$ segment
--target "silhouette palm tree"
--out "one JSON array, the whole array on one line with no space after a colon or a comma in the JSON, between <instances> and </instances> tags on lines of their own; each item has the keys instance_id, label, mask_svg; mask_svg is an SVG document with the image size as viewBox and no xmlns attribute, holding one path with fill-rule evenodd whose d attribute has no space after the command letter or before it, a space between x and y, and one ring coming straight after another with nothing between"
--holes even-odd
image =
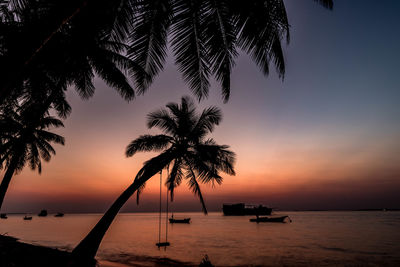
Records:
<instances>
[{"instance_id":1,"label":"silhouette palm tree","mask_svg":"<svg viewBox=\"0 0 400 267\"><path fill-rule=\"evenodd\" d=\"M12 106L4 107L0 112L0 169L5 168L5 173L0 186L0 211L8 187L13 175L22 170L27 162L32 170L38 169L40 175L42 168L42 160L47 161L51 160L51 155L56 153L50 142L64 145L64 138L57 134L49 132L48 129L52 127L63 127L63 123L58 119L52 116L49 116L47 112L42 113L39 117L30 103L26 103L19 107Z\"/></svg>"},{"instance_id":2,"label":"silhouette palm tree","mask_svg":"<svg viewBox=\"0 0 400 267\"><path fill-rule=\"evenodd\" d=\"M88 97L93 94L94 88L92 82L95 72L120 92L123 97L128 100L134 98L134 91L126 82L126 78L120 70L127 71L136 83L137 89L141 93L146 90L165 64L169 39L179 70L195 95L200 99L208 95L210 76L214 76L221 84L224 101L228 101L230 93L230 76L239 48L250 55L264 74L268 74L270 62L274 65L281 76L285 74L285 64L281 43L283 39L289 40L289 25L283 0L134 0L107 1L103 0L10 0L6 6L14 11L18 20L10 22L7 10L0 12L3 41L7 48L2 59L0 70L6 78L0 86L0 102L14 92L21 93L26 80L51 78L52 81L62 82L63 86L75 85L82 96ZM112 53L106 53L100 58L88 60L95 53L103 52L106 46ZM332 0L314 0L332 9ZM44 74L39 75L36 70L45 68Z\"/></svg>"},{"instance_id":3,"label":"silhouette palm tree","mask_svg":"<svg viewBox=\"0 0 400 267\"><path fill-rule=\"evenodd\" d=\"M95 75L101 78L111 87L117 90L124 99L131 100L135 97L135 88L130 84L128 76L135 80L135 76L146 77L147 75L139 65L125 55L128 46L124 43L109 37L111 33L106 24L112 24L108 19L95 17L90 11L74 17L74 24L63 21L64 26L53 33L55 25L72 10L78 1L62 1L41 0L37 1L10 1L9 8L16 19L12 21L6 20L0 23L1 32L0 45L0 70L4 75L0 87L1 98L2 103L21 97L30 97L38 92L65 91L71 84L83 99L93 95L95 88L93 82ZM48 35L52 35L52 41L43 42ZM90 19L96 19L93 23Z\"/></svg>"},{"instance_id":4,"label":"silhouette palm tree","mask_svg":"<svg viewBox=\"0 0 400 267\"><path fill-rule=\"evenodd\" d=\"M212 132L215 126L219 124L222 118L221 111L215 107L206 108L201 114L197 114L195 107L191 99L187 97L183 97L180 104L170 103L166 105L167 109L161 109L148 115L148 128L158 127L166 134L152 135L144 135L132 141L126 149L126 156L131 157L137 152L148 151L161 151L159 155L145 162L143 167L138 172L133 183L121 194L91 231L72 252L76 257L90 260L94 258L104 235L124 203L136 192L139 199L139 194L144 187L147 180L171 164L172 169L168 176L166 184L173 200L174 188L180 185L183 179L187 179L191 191L199 197L203 211L206 215L207 211L201 191L199 183L222 183L221 171L230 175L235 175L234 169L235 155L226 145L219 145L212 139L206 139L208 134Z\"/></svg>"}]
</instances>

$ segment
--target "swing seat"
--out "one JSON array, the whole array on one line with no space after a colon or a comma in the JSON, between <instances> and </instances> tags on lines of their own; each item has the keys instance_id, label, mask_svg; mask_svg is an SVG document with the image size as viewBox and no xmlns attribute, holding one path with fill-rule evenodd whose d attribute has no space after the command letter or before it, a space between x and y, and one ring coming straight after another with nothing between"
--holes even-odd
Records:
<instances>
[{"instance_id":1,"label":"swing seat","mask_svg":"<svg viewBox=\"0 0 400 267\"><path fill-rule=\"evenodd\" d=\"M157 245L160 249L160 247L165 247L170 246L170 243L168 242L158 242L160 243L156 243L156 247Z\"/></svg>"}]
</instances>

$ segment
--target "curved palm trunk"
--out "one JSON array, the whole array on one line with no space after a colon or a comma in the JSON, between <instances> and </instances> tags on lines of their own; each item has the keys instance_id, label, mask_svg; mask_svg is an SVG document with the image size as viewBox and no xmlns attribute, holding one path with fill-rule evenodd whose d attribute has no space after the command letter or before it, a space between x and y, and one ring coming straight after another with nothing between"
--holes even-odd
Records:
<instances>
[{"instance_id":1,"label":"curved palm trunk","mask_svg":"<svg viewBox=\"0 0 400 267\"><path fill-rule=\"evenodd\" d=\"M12 178L15 171L16 167L17 160L13 159L9 167L8 167L6 172L0 185L0 212L1 210L1 209L9 184Z\"/></svg>"},{"instance_id":2,"label":"curved palm trunk","mask_svg":"<svg viewBox=\"0 0 400 267\"><path fill-rule=\"evenodd\" d=\"M72 253L73 253L74 257L79 258L86 260L92 260L95 256L102 240L106 232L112 223L119 211L126 202L136 191L142 183L138 180L133 183L120 195L95 226L89 233L75 248Z\"/></svg>"},{"instance_id":3,"label":"curved palm trunk","mask_svg":"<svg viewBox=\"0 0 400 267\"><path fill-rule=\"evenodd\" d=\"M154 175L161 171L174 157L173 153L166 152L156 157L149 161L139 172L137 178L116 200L86 237L78 244L72 252L73 256L77 261L88 262L94 259L95 256L103 238L119 211L126 202L137 190L143 184Z\"/></svg>"}]
</instances>

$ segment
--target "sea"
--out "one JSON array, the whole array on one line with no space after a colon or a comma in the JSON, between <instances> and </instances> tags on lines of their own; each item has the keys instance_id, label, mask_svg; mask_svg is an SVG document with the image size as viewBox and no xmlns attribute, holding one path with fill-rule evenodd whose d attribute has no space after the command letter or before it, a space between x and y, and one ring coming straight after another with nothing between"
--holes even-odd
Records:
<instances>
[{"instance_id":1,"label":"sea","mask_svg":"<svg viewBox=\"0 0 400 267\"><path fill-rule=\"evenodd\" d=\"M288 215L292 221L287 223L259 223L249 222L250 216L223 216L222 212L212 212L207 215L200 213L174 213L174 218L191 218L191 224L168 224L164 213L161 219L162 232L159 232L159 213L120 213L104 238L97 255L100 267L117 266L198 266L206 254L214 266L392 266L400 266L400 211L281 211L274 215ZM0 234L5 234L19 238L23 242L57 248L64 250L71 251L96 223L102 214L67 214L63 217L55 217L51 214L46 217L33 216L32 221L23 221L23 215L8 215L8 219L0 221ZM171 246L158 249L159 236L161 242L168 241Z\"/></svg>"}]
</instances>

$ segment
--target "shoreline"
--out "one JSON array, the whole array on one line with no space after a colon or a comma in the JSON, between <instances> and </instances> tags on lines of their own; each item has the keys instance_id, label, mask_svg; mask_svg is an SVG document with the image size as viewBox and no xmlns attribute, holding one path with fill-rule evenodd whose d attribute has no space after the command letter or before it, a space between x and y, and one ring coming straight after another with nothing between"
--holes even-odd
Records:
<instances>
[{"instance_id":1,"label":"shoreline","mask_svg":"<svg viewBox=\"0 0 400 267\"><path fill-rule=\"evenodd\" d=\"M21 242L17 238L10 236L0 235L0 265L6 267L11 266L15 267L32 266L44 266L42 267L61 266L59 267L67 266L71 261L71 253L69 252L53 248L38 245L34 245Z\"/></svg>"},{"instance_id":2,"label":"shoreline","mask_svg":"<svg viewBox=\"0 0 400 267\"><path fill-rule=\"evenodd\" d=\"M19 239L11 236L0 234L0 266L5 267L22 267L31 266L52 267L56 266L61 267L78 267L72 260L71 252L44 246L31 244L19 241ZM95 266L102 267L114 267L145 266L156 266L160 267L179 266L183 267L196 266L186 263L177 261L167 258L158 258L142 256L126 256L123 261L118 261L110 255L110 259L101 258L96 260ZM86 267L86 265L79 265L79 267Z\"/></svg>"},{"instance_id":3,"label":"shoreline","mask_svg":"<svg viewBox=\"0 0 400 267\"><path fill-rule=\"evenodd\" d=\"M0 267L55 267L88 267L89 265L78 265L73 262L71 252L58 248L54 248L41 245L31 244L20 241L14 237L0 234ZM294 261L282 259L275 261L266 262L260 265L252 265L255 266L274 266L278 267L289 266L307 267L326 266L346 266L350 267L369 266L386 266L390 267L399 266L400 258L385 254L369 253L365 253L365 255L354 257L346 257L340 258L327 256L323 259L317 259L311 260L310 258L304 257ZM182 267L209 266L198 263L177 261L169 258L127 254L123 253L121 254L107 254L99 255L96 259L96 263L89 266L104 267L168 267L173 266ZM336 252L341 251L336 247L327 247L326 249ZM238 264L237 266L249 266L246 264Z\"/></svg>"}]
</instances>

